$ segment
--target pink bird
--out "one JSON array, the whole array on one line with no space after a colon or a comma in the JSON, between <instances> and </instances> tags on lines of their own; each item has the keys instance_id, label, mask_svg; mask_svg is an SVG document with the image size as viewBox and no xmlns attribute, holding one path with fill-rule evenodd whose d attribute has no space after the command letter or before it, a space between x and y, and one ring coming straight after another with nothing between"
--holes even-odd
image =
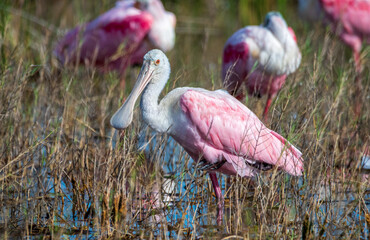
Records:
<instances>
[{"instance_id":1,"label":"pink bird","mask_svg":"<svg viewBox=\"0 0 370 240\"><path fill-rule=\"evenodd\" d=\"M327 20L331 23L333 28L343 41L346 44L353 50L353 54L355 63L356 70L359 74L361 71L361 67L360 54L362 46L362 41L370 43L370 0L320 0L321 6L325 13Z\"/></svg>"},{"instance_id":2,"label":"pink bird","mask_svg":"<svg viewBox=\"0 0 370 240\"><path fill-rule=\"evenodd\" d=\"M99 67L103 70L118 70L122 76L128 65L140 64L145 53L154 48L159 48L166 52L174 47L175 35L174 29L176 24L175 14L165 11L165 10L160 0L126 0L117 2L115 7L92 21L77 27L67 33L65 37L57 44L54 53L62 63L78 63L94 65Z\"/></svg>"},{"instance_id":3,"label":"pink bird","mask_svg":"<svg viewBox=\"0 0 370 240\"><path fill-rule=\"evenodd\" d=\"M267 94L268 96L263 116L266 117L273 98L275 97L285 82L286 77L298 69L301 59L301 54L296 43L296 38L294 32L286 23L280 13L276 12L271 12L266 15L264 23L259 26L248 26L237 31L228 39L224 47L222 71L223 84L231 94L235 96L240 100L244 99L245 95L241 88L244 83L247 90L250 95L260 96Z\"/></svg>"},{"instance_id":4,"label":"pink bird","mask_svg":"<svg viewBox=\"0 0 370 240\"><path fill-rule=\"evenodd\" d=\"M143 119L152 129L158 132L166 132L178 142L195 161L202 161L206 164L218 202L218 212L217 223L221 224L223 213L223 196L217 179L216 172L244 177L251 177L260 171L270 169L274 166L285 171L290 174L298 176L302 174L303 168L303 161L301 152L280 135L266 127L257 117L254 113L224 90L210 91L204 89L186 87L174 89L159 102L159 96L170 76L170 64L165 54L159 50L151 50L145 55L140 74L131 93L125 102L110 120L111 125L118 130L127 128L132 121L134 106L140 94L143 92L140 105Z\"/></svg>"}]
</instances>

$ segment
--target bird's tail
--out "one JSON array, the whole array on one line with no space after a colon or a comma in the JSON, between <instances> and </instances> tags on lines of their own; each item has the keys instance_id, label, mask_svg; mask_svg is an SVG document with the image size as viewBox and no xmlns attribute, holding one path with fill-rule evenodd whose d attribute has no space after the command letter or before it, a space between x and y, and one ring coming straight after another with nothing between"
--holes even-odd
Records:
<instances>
[{"instance_id":1,"label":"bird's tail","mask_svg":"<svg viewBox=\"0 0 370 240\"><path fill-rule=\"evenodd\" d=\"M292 175L299 176L301 176L303 171L303 162L302 153L294 146L287 141L287 140L277 133L271 130L271 134L275 137L282 143L284 147L283 147L285 152L282 156L282 158L285 162L282 167L285 171Z\"/></svg>"}]
</instances>

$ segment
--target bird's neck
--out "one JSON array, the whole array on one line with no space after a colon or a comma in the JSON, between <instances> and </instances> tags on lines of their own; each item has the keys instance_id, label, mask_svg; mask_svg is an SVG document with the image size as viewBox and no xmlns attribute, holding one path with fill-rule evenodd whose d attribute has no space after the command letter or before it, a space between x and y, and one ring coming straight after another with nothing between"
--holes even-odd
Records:
<instances>
[{"instance_id":1,"label":"bird's neck","mask_svg":"<svg viewBox=\"0 0 370 240\"><path fill-rule=\"evenodd\" d=\"M290 50L290 46L293 46L291 45L296 43L295 42L288 29L289 28L280 28L278 29L274 29L273 33L275 37L276 37L284 48L284 49L288 51Z\"/></svg>"},{"instance_id":2,"label":"bird's neck","mask_svg":"<svg viewBox=\"0 0 370 240\"><path fill-rule=\"evenodd\" d=\"M170 124L168 122L168 115L163 106L164 105L159 103L159 96L164 87L166 83L165 81L161 86L160 83L154 84L150 83L147 85L143 92L140 104L143 120L153 129L158 132L166 132L169 128Z\"/></svg>"},{"instance_id":3,"label":"bird's neck","mask_svg":"<svg viewBox=\"0 0 370 240\"><path fill-rule=\"evenodd\" d=\"M150 12L155 19L160 19L164 16L165 12L165 10L162 4L163 3L161 3L157 1L151 1L151 2L148 6L148 12Z\"/></svg>"}]
</instances>

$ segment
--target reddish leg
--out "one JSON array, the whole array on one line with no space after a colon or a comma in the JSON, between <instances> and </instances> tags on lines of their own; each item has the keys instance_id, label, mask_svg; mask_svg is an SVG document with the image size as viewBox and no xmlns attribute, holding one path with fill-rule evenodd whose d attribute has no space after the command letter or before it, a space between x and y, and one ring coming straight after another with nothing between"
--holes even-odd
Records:
<instances>
[{"instance_id":1,"label":"reddish leg","mask_svg":"<svg viewBox=\"0 0 370 240\"><path fill-rule=\"evenodd\" d=\"M355 69L358 75L362 72L362 68L361 61L360 53L356 51L353 51L353 55L355 64Z\"/></svg>"},{"instance_id":2,"label":"reddish leg","mask_svg":"<svg viewBox=\"0 0 370 240\"><path fill-rule=\"evenodd\" d=\"M223 214L224 203L224 199L222 194L221 189L218 182L216 173L214 172L209 172L209 176L210 176L215 193L218 203L217 211L218 209L217 216L217 224L220 225L222 224Z\"/></svg>"},{"instance_id":3,"label":"reddish leg","mask_svg":"<svg viewBox=\"0 0 370 240\"><path fill-rule=\"evenodd\" d=\"M268 97L265 107L263 115L263 119L266 121L267 119L268 111L271 105L272 101L272 97L269 93Z\"/></svg>"}]
</instances>

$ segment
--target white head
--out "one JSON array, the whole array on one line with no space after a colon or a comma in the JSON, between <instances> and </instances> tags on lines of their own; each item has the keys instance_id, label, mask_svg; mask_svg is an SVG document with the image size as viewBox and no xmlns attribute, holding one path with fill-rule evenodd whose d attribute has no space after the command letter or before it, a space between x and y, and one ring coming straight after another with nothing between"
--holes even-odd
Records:
<instances>
[{"instance_id":1,"label":"white head","mask_svg":"<svg viewBox=\"0 0 370 240\"><path fill-rule=\"evenodd\" d=\"M160 49L166 52L174 48L175 40L175 34L176 18L174 14L166 11L161 1L159 0L151 0L151 1L146 10L153 16L154 20L151 27L149 34L149 38L152 42L155 47Z\"/></svg>"},{"instance_id":2,"label":"white head","mask_svg":"<svg viewBox=\"0 0 370 240\"><path fill-rule=\"evenodd\" d=\"M154 48L158 48L166 52L173 49L175 41L175 34L176 18L174 14L166 11L161 1L159 0L121 0L116 3L116 6L125 8L134 7L142 11L148 12L154 19L149 32L149 38L152 43Z\"/></svg>"},{"instance_id":3,"label":"white head","mask_svg":"<svg viewBox=\"0 0 370 240\"><path fill-rule=\"evenodd\" d=\"M124 129L128 127L132 121L134 107L137 100L140 95L148 85L150 85L155 88L161 91L164 87L166 83L169 78L170 72L170 64L168 59L164 53L161 50L155 49L148 52L144 57L143 64L140 72L136 82L131 93L127 99L121 107L113 116L110 121L110 123L114 128L119 129ZM157 98L152 100L157 101Z\"/></svg>"},{"instance_id":4,"label":"white head","mask_svg":"<svg viewBox=\"0 0 370 240\"><path fill-rule=\"evenodd\" d=\"M270 12L266 14L263 26L273 32L279 31L280 29L285 28L285 29L288 27L287 24L282 16L279 12Z\"/></svg>"},{"instance_id":5,"label":"white head","mask_svg":"<svg viewBox=\"0 0 370 240\"><path fill-rule=\"evenodd\" d=\"M283 45L288 46L292 44L295 44L295 40L290 31L288 26L286 22L282 16L279 12L269 12L266 16L264 22L262 26L268 29Z\"/></svg>"}]
</instances>

